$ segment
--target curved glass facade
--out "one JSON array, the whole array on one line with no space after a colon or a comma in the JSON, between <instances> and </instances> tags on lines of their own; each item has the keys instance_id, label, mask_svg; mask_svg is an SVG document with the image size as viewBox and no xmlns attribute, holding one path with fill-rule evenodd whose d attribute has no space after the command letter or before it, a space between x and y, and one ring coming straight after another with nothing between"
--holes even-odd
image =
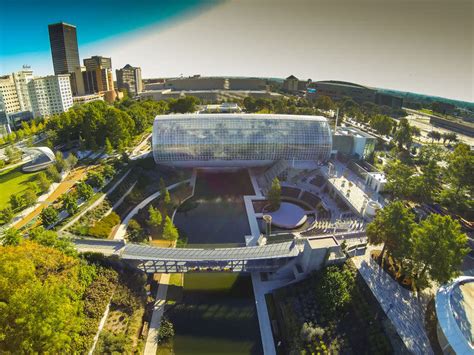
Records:
<instances>
[{"instance_id":1,"label":"curved glass facade","mask_svg":"<svg viewBox=\"0 0 474 355\"><path fill-rule=\"evenodd\" d=\"M331 151L332 141L330 129L326 119L320 116L306 116L255 114L187 114L185 115L164 115L155 117L153 132L153 152L155 161L160 164L188 166L253 166L267 164L280 159L291 161L324 161L328 159Z\"/></svg>"}]
</instances>

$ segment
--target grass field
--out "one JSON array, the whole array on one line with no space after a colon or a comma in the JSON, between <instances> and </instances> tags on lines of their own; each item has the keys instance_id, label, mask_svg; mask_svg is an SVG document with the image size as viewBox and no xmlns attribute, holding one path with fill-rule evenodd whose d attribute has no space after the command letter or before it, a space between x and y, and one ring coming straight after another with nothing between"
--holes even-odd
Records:
<instances>
[{"instance_id":1,"label":"grass field","mask_svg":"<svg viewBox=\"0 0 474 355\"><path fill-rule=\"evenodd\" d=\"M3 209L8 206L8 203L11 195L16 194L20 194L24 192L27 188L27 183L34 180L38 172L32 173L25 173L21 171L21 166L0 172L0 209Z\"/></svg>"}]
</instances>

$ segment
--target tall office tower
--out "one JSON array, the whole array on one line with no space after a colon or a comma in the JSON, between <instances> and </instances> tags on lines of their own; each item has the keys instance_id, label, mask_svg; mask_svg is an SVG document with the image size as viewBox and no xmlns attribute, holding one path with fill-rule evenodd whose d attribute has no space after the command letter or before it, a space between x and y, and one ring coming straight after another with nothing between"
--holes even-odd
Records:
<instances>
[{"instance_id":1,"label":"tall office tower","mask_svg":"<svg viewBox=\"0 0 474 355\"><path fill-rule=\"evenodd\" d=\"M83 73L85 90L89 94L101 92L113 91L114 89L111 58L104 57L100 56L95 56L83 60L86 71Z\"/></svg>"},{"instance_id":2,"label":"tall office tower","mask_svg":"<svg viewBox=\"0 0 474 355\"><path fill-rule=\"evenodd\" d=\"M80 66L79 54L77 40L76 27L72 25L61 22L61 23L52 24L48 25L51 50L54 70L55 75L72 73L77 66Z\"/></svg>"},{"instance_id":3,"label":"tall office tower","mask_svg":"<svg viewBox=\"0 0 474 355\"><path fill-rule=\"evenodd\" d=\"M73 104L69 73L62 75L58 75L35 78L29 82L28 86L33 112L35 117L39 116L43 117L61 113L67 111Z\"/></svg>"},{"instance_id":4,"label":"tall office tower","mask_svg":"<svg viewBox=\"0 0 474 355\"><path fill-rule=\"evenodd\" d=\"M122 69L116 70L117 84L118 89L126 89L131 96L135 96L143 91L143 87L141 73L141 68L137 67L133 67L127 63Z\"/></svg>"},{"instance_id":5,"label":"tall office tower","mask_svg":"<svg viewBox=\"0 0 474 355\"><path fill-rule=\"evenodd\" d=\"M22 70L18 71L19 72L12 73L12 75L15 85L20 105L20 111L32 111L32 109L28 89L28 84L33 78L33 71L29 67L24 65Z\"/></svg>"}]
</instances>

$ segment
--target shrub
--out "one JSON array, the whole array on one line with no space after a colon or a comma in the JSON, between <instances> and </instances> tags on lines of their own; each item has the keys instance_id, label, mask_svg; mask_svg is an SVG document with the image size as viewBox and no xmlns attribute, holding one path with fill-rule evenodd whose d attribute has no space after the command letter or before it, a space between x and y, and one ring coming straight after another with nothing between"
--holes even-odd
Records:
<instances>
[{"instance_id":1,"label":"shrub","mask_svg":"<svg viewBox=\"0 0 474 355\"><path fill-rule=\"evenodd\" d=\"M317 337L322 337L324 334L324 329L321 328L316 326L316 327L310 322L305 322L302 327L300 332L300 336L302 340L308 343L311 343L314 338Z\"/></svg>"},{"instance_id":2,"label":"shrub","mask_svg":"<svg viewBox=\"0 0 474 355\"><path fill-rule=\"evenodd\" d=\"M120 218L115 212L111 212L110 214L95 223L89 230L89 234L92 236L99 238L107 238L109 235L113 227L120 223Z\"/></svg>"},{"instance_id":3,"label":"shrub","mask_svg":"<svg viewBox=\"0 0 474 355\"><path fill-rule=\"evenodd\" d=\"M49 226L54 224L55 223L59 220L59 216L58 212L54 207L50 206L44 209L43 209L40 215L41 220L43 225L45 226Z\"/></svg>"},{"instance_id":4,"label":"shrub","mask_svg":"<svg viewBox=\"0 0 474 355\"><path fill-rule=\"evenodd\" d=\"M51 165L47 168L46 173L46 174L50 180L57 183L61 181L61 176L58 170L55 165Z\"/></svg>"},{"instance_id":5,"label":"shrub","mask_svg":"<svg viewBox=\"0 0 474 355\"><path fill-rule=\"evenodd\" d=\"M105 183L105 179L102 173L98 172L89 172L87 175L87 183L91 185L92 187L99 188L103 187Z\"/></svg>"},{"instance_id":6,"label":"shrub","mask_svg":"<svg viewBox=\"0 0 474 355\"><path fill-rule=\"evenodd\" d=\"M172 323L166 318L162 318L162 319L158 333L157 338L158 338L156 342L161 343L167 340L175 335L174 327Z\"/></svg>"},{"instance_id":7,"label":"shrub","mask_svg":"<svg viewBox=\"0 0 474 355\"><path fill-rule=\"evenodd\" d=\"M80 182L76 187L76 191L78 195L79 198L85 201L89 199L94 193L94 192L91 186L88 184L84 182Z\"/></svg>"}]
</instances>

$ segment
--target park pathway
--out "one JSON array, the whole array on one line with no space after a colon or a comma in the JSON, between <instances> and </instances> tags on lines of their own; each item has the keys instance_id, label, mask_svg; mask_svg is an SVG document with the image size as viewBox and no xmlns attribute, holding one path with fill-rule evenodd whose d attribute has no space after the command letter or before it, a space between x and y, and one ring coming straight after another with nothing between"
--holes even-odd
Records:
<instances>
[{"instance_id":1,"label":"park pathway","mask_svg":"<svg viewBox=\"0 0 474 355\"><path fill-rule=\"evenodd\" d=\"M428 355L433 353L424 325L426 306L426 302L416 296L416 294L402 287L383 270L378 265L370 256L370 250L364 255L351 258L384 311L394 326L397 332L408 349L411 353L418 354Z\"/></svg>"},{"instance_id":2,"label":"park pathway","mask_svg":"<svg viewBox=\"0 0 474 355\"><path fill-rule=\"evenodd\" d=\"M81 166L72 170L66 177L56 188L44 201L40 201L36 206L33 211L28 214L20 220L12 225L14 228L19 229L23 227L38 216L39 216L42 210L47 207L60 197L63 194L73 187L76 183L84 178L87 173L87 171L94 167L93 165L87 167Z\"/></svg>"}]
</instances>

